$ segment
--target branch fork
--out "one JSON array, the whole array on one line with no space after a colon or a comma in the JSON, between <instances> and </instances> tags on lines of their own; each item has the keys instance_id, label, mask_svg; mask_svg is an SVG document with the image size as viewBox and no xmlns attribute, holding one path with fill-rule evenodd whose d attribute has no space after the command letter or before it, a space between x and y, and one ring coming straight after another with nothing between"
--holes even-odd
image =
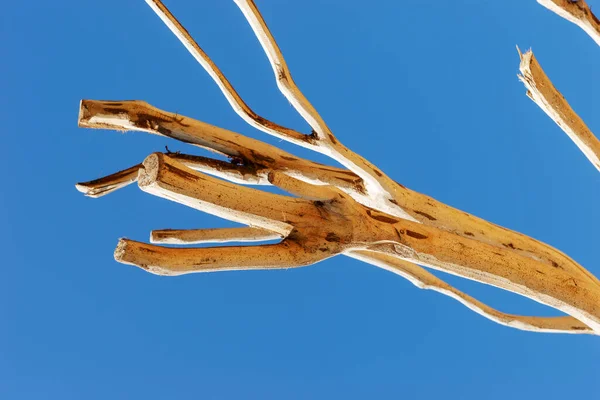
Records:
<instances>
[{"instance_id":1,"label":"branch fork","mask_svg":"<svg viewBox=\"0 0 600 400\"><path fill-rule=\"evenodd\" d=\"M235 228L178 230L166 229L152 231L149 244L127 239L120 240L115 253L116 261L137 266L157 275L172 275L225 270L282 269L309 266L338 255L351 257L396 273L421 288L430 289L456 299L474 311L495 322L519 329L548 332L600 334L600 283L596 277L567 256L550 246L508 229L495 225L407 188L391 179L367 160L345 147L334 135L294 82L282 54L253 0L235 0L267 55L280 91L311 127L312 134L304 134L278 124L256 114L239 95L224 75L160 0L145 0L215 81L237 114L252 126L268 134L327 155L345 168L337 168L300 158L271 145L207 123L161 110L142 101L109 101L81 100L79 125L88 128L136 131L164 136L208 150L230 161L180 153L153 153L140 163L111 175L77 185L77 189L91 197L100 197L136 182L143 191L243 225ZM425 270L422 266L440 270L517 293L565 312L565 317L528 317L502 313L457 290ZM164 244L225 243L230 242L256 242L260 244L205 247L165 247ZM271 194L250 186L275 185L290 195Z\"/></svg>"}]
</instances>

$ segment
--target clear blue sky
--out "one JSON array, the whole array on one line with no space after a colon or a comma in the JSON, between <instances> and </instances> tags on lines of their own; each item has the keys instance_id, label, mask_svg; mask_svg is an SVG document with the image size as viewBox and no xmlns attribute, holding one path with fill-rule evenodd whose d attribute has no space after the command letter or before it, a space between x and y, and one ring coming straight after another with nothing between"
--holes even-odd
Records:
<instances>
[{"instance_id":1,"label":"clear blue sky","mask_svg":"<svg viewBox=\"0 0 600 400\"><path fill-rule=\"evenodd\" d=\"M130 166L168 144L172 150L194 151L184 145L143 134L78 129L76 125L79 99L144 99L157 106L277 144L273 139L246 126L233 112L211 80L142 0L58 1L7 1L0 16L0 113L3 122L2 187L0 194L2 273L0 280L0 399L362 399L366 398L555 399L598 396L600 341L597 337L524 333L493 324L442 295L418 290L400 277L342 256L305 269L264 272L231 272L163 278L114 262L112 254L119 236L146 241L150 229L223 226L221 220L143 193L134 186L98 200L82 197L73 185ZM444 202L555 245L599 276L600 175L560 130L526 96L516 77L518 61L515 45L533 49L547 73L592 129L600 133L598 106L600 50L583 32L530 0L397 1L265 0L257 2L282 48L298 84L345 144L369 159L401 183ZM304 130L306 126L276 89L268 62L237 7L231 0L170 0L166 2L259 114ZM543 306L468 281L449 280L507 312L554 314Z\"/></svg>"}]
</instances>

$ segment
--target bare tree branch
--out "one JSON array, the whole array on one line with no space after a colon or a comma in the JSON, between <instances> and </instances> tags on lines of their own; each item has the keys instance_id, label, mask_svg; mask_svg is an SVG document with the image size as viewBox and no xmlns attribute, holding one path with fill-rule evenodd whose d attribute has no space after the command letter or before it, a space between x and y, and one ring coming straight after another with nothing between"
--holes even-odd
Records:
<instances>
[{"instance_id":1,"label":"bare tree branch","mask_svg":"<svg viewBox=\"0 0 600 400\"><path fill-rule=\"evenodd\" d=\"M298 218L299 213L317 214L312 208L312 204L308 201L264 192L254 189L240 186L199 173L188 168L167 156L156 152L145 159L138 180L139 187L144 191L235 222L258 227L275 232L285 236L292 230L291 222Z\"/></svg>"},{"instance_id":2,"label":"bare tree branch","mask_svg":"<svg viewBox=\"0 0 600 400\"><path fill-rule=\"evenodd\" d=\"M329 130L316 111L305 98L292 80L284 60L274 40L254 4L243 1L238 2L251 24L266 49L275 71L280 71L283 75L276 74L280 88L305 118L321 132L317 134L318 141L313 140L313 138L277 125L257 116L243 101L209 57L202 50L185 29L160 0L145 0L215 81L236 112L250 124L265 132L293 143L330 156L356 174L363 180L367 191L388 213L412 220L414 218L396 203L389 202L393 197L393 191L396 185L394 181L385 175L367 160L342 145Z\"/></svg>"},{"instance_id":3,"label":"bare tree branch","mask_svg":"<svg viewBox=\"0 0 600 400\"><path fill-rule=\"evenodd\" d=\"M380 203L381 198L374 198L361 191L359 186L350 185L360 179L350 172L300 159L275 147L193 119L164 112L139 101L121 102L103 102L87 100L82 102L80 113L80 125L84 127L139 130L168 136L186 142L202 145L268 170L284 171L288 175L321 184L326 183L337 186L351 195L355 200L368 207L381 210ZM395 196L393 200L409 211L414 219L426 224L466 238L470 238L538 260L575 273L581 271L594 281L598 279L563 253L546 244L446 205L430 197L408 189L396 182Z\"/></svg>"},{"instance_id":4,"label":"bare tree branch","mask_svg":"<svg viewBox=\"0 0 600 400\"><path fill-rule=\"evenodd\" d=\"M543 70L530 50L523 54L519 52L521 60L520 67L521 74L519 78L523 82L527 89L527 96L533 100L571 139L578 147L595 167L600 171L600 142L594 135L581 118L572 109L564 97L554 86Z\"/></svg>"},{"instance_id":5,"label":"bare tree branch","mask_svg":"<svg viewBox=\"0 0 600 400\"><path fill-rule=\"evenodd\" d=\"M600 22L596 16L592 13L591 9L585 0L537 0L540 4L569 21L577 25L582 29L600 46Z\"/></svg>"},{"instance_id":6,"label":"bare tree branch","mask_svg":"<svg viewBox=\"0 0 600 400\"><path fill-rule=\"evenodd\" d=\"M585 273L583 269L566 270L544 262L523 256L509 249L503 249L474 240L461 237L435 228L405 220L400 220L392 224L398 234L393 244L375 243L367 248L401 258L410 262L439 270L516 293L569 314L584 323L596 332L600 333L600 285L597 280Z\"/></svg>"},{"instance_id":7,"label":"bare tree branch","mask_svg":"<svg viewBox=\"0 0 600 400\"><path fill-rule=\"evenodd\" d=\"M313 253L309 253L301 246L291 241L284 241L278 244L254 246L240 246L193 248L170 248L147 244L125 239L121 239L115 251L115 258L118 262L137 266L154 274L169 276L181 275L190 273L241 270L272 269L286 269L307 266L323 260L328 257Z\"/></svg>"},{"instance_id":8,"label":"bare tree branch","mask_svg":"<svg viewBox=\"0 0 600 400\"><path fill-rule=\"evenodd\" d=\"M287 140L304 147L310 148L312 147L309 141L310 137L306 135L289 128L284 127L268 120L255 113L243 100L220 70L208 56L200 47L186 30L164 5L161 0L144 0L148 4L186 48L209 74L218 86L236 113L249 124L258 129L277 137Z\"/></svg>"},{"instance_id":9,"label":"bare tree branch","mask_svg":"<svg viewBox=\"0 0 600 400\"><path fill-rule=\"evenodd\" d=\"M458 301L473 311L496 323L521 330L537 332L583 334L595 334L592 329L571 316L551 317L522 316L504 313L497 310L458 290L424 269L414 264L388 255L367 251L355 251L347 254L348 256L379 267L401 276L408 280L420 289L431 290L452 298Z\"/></svg>"},{"instance_id":10,"label":"bare tree branch","mask_svg":"<svg viewBox=\"0 0 600 400\"><path fill-rule=\"evenodd\" d=\"M143 191L243 224L249 227L200 230L171 230L153 231L151 241L177 244L282 239L280 243L257 246L214 247L197 249L168 248L122 239L114 256L119 261L140 266L154 273L168 275L237 269L286 268L309 265L339 254L345 254L399 273L420 287L430 288L454 298L493 321L520 329L600 334L600 280L563 253L544 243L476 217L406 188L385 175L372 164L340 143L293 81L279 48L252 0L236 0L262 45L273 67L280 90L314 129L315 135L304 135L265 120L250 110L218 69L159 0L146 0L215 80L235 110L247 121L268 133L324 154L344 165L348 170L327 166L296 157L275 147L205 123L157 109L141 101L108 102L84 100L81 105L79 123L84 127L142 131L169 137L213 151L230 158L230 162L177 153L151 154L142 164L103 178L78 185L78 189L92 196L100 196L137 180ZM570 317L549 318L516 316L501 313L458 291L418 266L423 265L517 293L567 313ZM576 116L548 81L538 83L533 55L525 54L522 59L527 68L522 77L532 96L549 115L557 114L561 119L555 119L590 157L598 156L597 145L576 120ZM275 185L299 198L268 193L241 185Z\"/></svg>"},{"instance_id":11,"label":"bare tree branch","mask_svg":"<svg viewBox=\"0 0 600 400\"><path fill-rule=\"evenodd\" d=\"M187 117L161 110L143 101L108 101L82 100L79 115L79 126L88 128L139 131L168 137L206 149L242 162L249 167L253 166L259 170L272 171L281 171L293 177L319 185L333 185L343 190L355 192L357 196L364 196L364 189L361 179L349 171L299 158L276 147L222 128Z\"/></svg>"}]
</instances>

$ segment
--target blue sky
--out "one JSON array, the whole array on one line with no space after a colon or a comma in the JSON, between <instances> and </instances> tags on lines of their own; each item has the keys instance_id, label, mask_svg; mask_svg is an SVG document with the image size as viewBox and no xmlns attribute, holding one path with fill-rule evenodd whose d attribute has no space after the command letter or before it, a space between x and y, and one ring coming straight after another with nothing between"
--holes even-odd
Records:
<instances>
[{"instance_id":1,"label":"blue sky","mask_svg":"<svg viewBox=\"0 0 600 400\"><path fill-rule=\"evenodd\" d=\"M600 342L596 337L534 334L497 326L442 295L418 290L398 276L340 256L309 268L284 271L219 273L163 278L114 262L112 254L119 236L145 241L151 229L223 226L224 221L145 194L133 186L98 200L82 197L73 184L129 167L168 144L172 150L194 151L182 144L143 134L78 129L76 123L79 99L144 99L157 106L274 143L303 156L308 154L247 127L230 108L212 81L142 0L6 2L1 15L0 110L3 122L2 183L0 206L3 275L0 281L0 399L184 399L443 398L474 399L594 397L599 379ZM600 176L570 140L526 97L517 77L518 57L514 46L532 47L542 66L592 130L600 131L600 115L597 111L599 48L583 32L530 0L429 2L331 0L257 1L284 53L295 79L340 139L401 183L451 205L550 243L600 276L598 239ZM171 0L166 2L255 110L272 120L306 130L306 126L276 89L267 60L233 0ZM451 282L506 312L554 315L554 311L511 294L449 277Z\"/></svg>"}]
</instances>

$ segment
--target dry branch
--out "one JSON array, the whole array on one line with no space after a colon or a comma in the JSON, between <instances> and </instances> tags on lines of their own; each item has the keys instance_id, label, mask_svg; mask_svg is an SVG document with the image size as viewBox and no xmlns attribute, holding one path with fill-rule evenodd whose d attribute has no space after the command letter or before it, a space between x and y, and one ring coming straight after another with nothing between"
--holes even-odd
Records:
<instances>
[{"instance_id":1,"label":"dry branch","mask_svg":"<svg viewBox=\"0 0 600 400\"><path fill-rule=\"evenodd\" d=\"M371 163L342 145L295 84L277 44L252 0L235 0L255 33L270 61L280 90L313 129L314 134L304 135L264 119L250 109L219 70L160 0L146 0L154 10L213 78L236 112L252 125L270 134L327 155L348 169L332 167L296 157L273 146L197 120L160 110L141 101L114 102L85 100L81 103L79 125L92 128L142 131L168 137L213 151L229 158L230 162L204 157L174 153L149 155L142 164L100 179L78 185L78 189L94 196L99 196L134 182L144 191L244 225L249 227L196 230L162 230L152 232L152 242L184 244L237 241L260 241L281 238L280 243L248 246L194 248L169 248L122 239L114 255L118 261L139 266L157 274L168 275L238 269L288 268L308 265L342 254L397 272L420 287L432 289L454 298L493 321L521 329L552 332L600 333L600 283L594 275L553 247L446 205L395 182ZM430 267L520 294L563 311L571 316L555 318L524 317L501 313L453 288L415 264ZM274 185L297 197L278 195L243 186L249 184Z\"/></svg>"},{"instance_id":2,"label":"dry branch","mask_svg":"<svg viewBox=\"0 0 600 400\"><path fill-rule=\"evenodd\" d=\"M394 181L394 198L389 200L379 197L372 197L366 194L361 179L352 172L302 159L260 141L187 117L157 109L142 101L122 101L118 102L82 100L79 115L79 125L87 128L142 131L168 137L208 149L228 156L257 171L258 177L273 171L280 171L291 177L307 182L319 185L325 184L335 186L347 193L360 203L370 208L389 211L388 207L381 206L381 202L399 205L410 214L411 219L468 238L473 238L485 243L513 250L537 260L542 260L549 264L574 271L583 269L570 258L552 247L521 234L499 226L457 209L444 204L430 197L411 190ZM266 179L259 183L268 183Z\"/></svg>"},{"instance_id":3,"label":"dry branch","mask_svg":"<svg viewBox=\"0 0 600 400\"><path fill-rule=\"evenodd\" d=\"M81 100L78 126L88 128L133 131L140 131L167 137L203 148L231 158L234 163L241 162L249 168L255 168L258 174L266 174L270 171L283 171L289 175L318 185L322 184L333 185L345 190L360 193L364 192L361 179L349 171L301 159L274 146L207 123L156 108L143 101L109 101ZM259 184L268 184L262 180Z\"/></svg>"},{"instance_id":4,"label":"dry branch","mask_svg":"<svg viewBox=\"0 0 600 400\"><path fill-rule=\"evenodd\" d=\"M600 20L592 13L591 9L585 0L537 0L540 4L569 21L577 25L582 29L600 46Z\"/></svg>"},{"instance_id":5,"label":"dry branch","mask_svg":"<svg viewBox=\"0 0 600 400\"><path fill-rule=\"evenodd\" d=\"M600 171L600 142L594 135L581 118L574 111L564 97L554 86L543 70L530 49L524 54L519 53L521 58L519 79L523 82L527 89L527 96L531 99L564 131L584 154L593 165Z\"/></svg>"},{"instance_id":6,"label":"dry branch","mask_svg":"<svg viewBox=\"0 0 600 400\"><path fill-rule=\"evenodd\" d=\"M523 316L504 313L497 310L458 290L417 265L388 255L367 251L358 251L349 253L349 256L397 274L405 278L419 288L434 291L455 299L473 311L494 322L517 329L536 332L587 334L593 333L592 329L571 316L553 317L545 317Z\"/></svg>"},{"instance_id":7,"label":"dry branch","mask_svg":"<svg viewBox=\"0 0 600 400\"><path fill-rule=\"evenodd\" d=\"M303 247L292 242L283 242L278 244L255 246L238 246L199 248L170 248L147 244L125 239L121 239L115 251L115 259L120 262L136 266L158 275L171 276L202 272L265 269L286 269L311 265L324 259L317 254L306 252Z\"/></svg>"}]
</instances>

